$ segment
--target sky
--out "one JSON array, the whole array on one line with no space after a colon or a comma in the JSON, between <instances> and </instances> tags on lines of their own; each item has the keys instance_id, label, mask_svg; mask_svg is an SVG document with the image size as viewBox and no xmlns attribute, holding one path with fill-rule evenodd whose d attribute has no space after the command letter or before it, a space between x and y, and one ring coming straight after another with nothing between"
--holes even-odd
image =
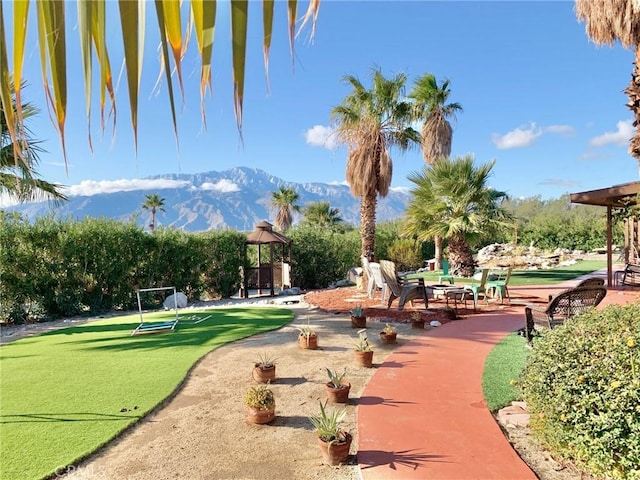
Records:
<instances>
[{"instance_id":1,"label":"sky","mask_svg":"<svg viewBox=\"0 0 640 480\"><path fill-rule=\"evenodd\" d=\"M347 1L322 0L313 42L307 27L296 40L294 58L290 55L286 21L286 2L277 0L267 86L262 50L261 2L251 1L242 139L234 118L228 4L219 0L213 57L213 91L205 100L207 126L202 123L199 87L199 65L194 38L182 64L185 84L184 103L178 98L178 140L174 137L165 82L158 83L159 68L154 6L149 2L146 50L141 89L138 149L134 147L125 77L119 78L122 62L120 32L116 21L107 26L112 65L117 84L117 128L101 130L96 86L91 127L93 151L89 148L84 89L74 2L67 3L67 25L69 97L66 130L66 165L57 133L49 117L41 77L35 28L29 34L24 74L29 84L22 96L42 108L29 127L43 143L39 175L47 181L67 185L69 195L89 195L107 191L147 188L146 176L220 171L239 166L261 169L288 182L345 183L346 149L334 143L330 113L350 91L342 77L352 74L369 86L372 68L380 68L386 77L405 72L409 88L419 76L430 72L440 81L450 79L450 100L464 107L453 121L452 156L473 155L478 164L496 160L489 184L515 198L538 196L549 200L567 193L596 189L638 180L638 164L626 151L634 129L623 91L629 81L633 65L633 52L620 46L597 46L586 37L584 24L577 21L573 1ZM418 147L406 152L392 149L393 171L392 188L411 188L407 176L425 165ZM117 20L117 2L106 2L112 20ZM307 2L300 2L299 13L306 11ZM171 185L156 181L152 188Z\"/></svg>"}]
</instances>

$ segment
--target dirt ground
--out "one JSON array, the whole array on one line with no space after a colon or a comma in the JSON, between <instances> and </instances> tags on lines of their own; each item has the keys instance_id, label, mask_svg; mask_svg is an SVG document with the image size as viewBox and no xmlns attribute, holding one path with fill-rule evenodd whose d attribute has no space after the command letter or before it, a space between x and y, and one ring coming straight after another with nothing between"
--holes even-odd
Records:
<instances>
[{"instance_id":1,"label":"dirt ground","mask_svg":"<svg viewBox=\"0 0 640 480\"><path fill-rule=\"evenodd\" d=\"M382 345L377 338L376 322L381 330L385 321L395 321L400 343L417 333L408 322L412 310L402 313L381 308L380 302L368 300L353 289L338 289L309 294L304 299L312 304L291 305L296 317L293 323L282 328L223 346L204 357L192 370L175 396L116 440L80 464L60 469L59 474L68 470L67 479L106 479L121 478L147 480L184 478L197 479L258 479L262 480L307 479L358 480L360 475L355 456L357 443L356 412L357 400L376 369L396 347ZM319 412L319 402L325 400L326 368L340 369L348 367L347 379L352 385L345 426L354 437L348 464L338 467L323 466L317 439L308 417ZM265 351L277 356L277 380L271 387L276 398L276 418L270 425L252 425L245 422L242 398L248 387L256 385L251 376L254 360ZM542 480L569 480L586 478L574 469L557 463L531 439L526 429L517 429L507 433L515 448ZM374 369L355 366L352 347L358 335L351 325L347 312L356 301L367 308L369 337L374 349ZM319 334L319 351L298 349L296 325L306 325L308 321ZM15 332L3 331L3 340L19 338L36 330L25 328ZM461 310L463 315L473 312ZM437 316L430 319L446 320Z\"/></svg>"}]
</instances>

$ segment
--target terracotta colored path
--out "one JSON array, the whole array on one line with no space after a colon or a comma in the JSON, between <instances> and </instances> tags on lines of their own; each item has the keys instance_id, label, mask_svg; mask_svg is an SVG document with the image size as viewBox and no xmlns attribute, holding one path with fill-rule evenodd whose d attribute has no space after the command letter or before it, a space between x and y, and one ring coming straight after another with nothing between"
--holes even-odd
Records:
<instances>
[{"instance_id":1,"label":"terracotta colored path","mask_svg":"<svg viewBox=\"0 0 640 480\"><path fill-rule=\"evenodd\" d=\"M358 427L359 443L357 457L364 480L415 479L487 479L496 480L537 479L535 475L514 451L484 403L481 380L485 359L490 350L508 334L524 326L524 310L517 298L546 297L550 294L572 285L574 281L552 289L544 287L522 287L512 290L513 305L492 312L482 313L449 323L432 330L415 340L400 344L379 368L358 401ZM610 291L603 304L629 302L636 299L636 291Z\"/></svg>"}]
</instances>

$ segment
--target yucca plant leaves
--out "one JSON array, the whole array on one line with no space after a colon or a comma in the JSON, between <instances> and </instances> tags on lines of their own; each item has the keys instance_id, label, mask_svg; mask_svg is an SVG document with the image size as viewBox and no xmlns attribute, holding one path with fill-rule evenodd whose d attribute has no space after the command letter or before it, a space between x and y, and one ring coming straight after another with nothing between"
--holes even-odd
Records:
<instances>
[{"instance_id":1,"label":"yucca plant leaves","mask_svg":"<svg viewBox=\"0 0 640 480\"><path fill-rule=\"evenodd\" d=\"M144 33L144 27L145 23L144 18L145 11L144 2L132 2L129 0L120 0L119 5L120 14L123 36L123 42L126 68L132 126L133 130L135 147L137 148L138 106L140 81L143 57L144 39L144 35L138 35L135 33L140 32ZM134 32L128 35L127 32Z\"/></svg>"},{"instance_id":2,"label":"yucca plant leaves","mask_svg":"<svg viewBox=\"0 0 640 480\"><path fill-rule=\"evenodd\" d=\"M270 92L269 77L268 73L269 65L269 56L271 44L274 10L274 0L263 0L263 51L265 70L265 74L267 86L267 91Z\"/></svg>"},{"instance_id":3,"label":"yucca plant leaves","mask_svg":"<svg viewBox=\"0 0 640 480\"><path fill-rule=\"evenodd\" d=\"M216 0L192 0L192 14L195 26L194 28L201 59L201 78L200 83L201 109L202 120L206 127L206 118L204 104L206 89L212 90L211 79L211 61L213 49L216 15Z\"/></svg>"},{"instance_id":4,"label":"yucca plant leaves","mask_svg":"<svg viewBox=\"0 0 640 480\"><path fill-rule=\"evenodd\" d=\"M54 117L66 160L65 135L65 124L67 112L67 78L65 2L57 0L40 0L36 2L38 36L41 72L46 98ZM105 129L105 107L108 94L110 101L115 131L116 113L116 101L107 46L105 0L77 0L78 28L86 101L86 111L89 134L88 139L91 148L91 108L94 70L93 59L95 53L100 69L101 128ZM14 25L12 38L7 38L2 7L0 2L0 102L3 112L2 126L7 129L13 142L20 138L19 132L23 127L20 109L7 108L11 103L12 88L11 77L16 79L16 89L13 93L18 95L22 77L26 39L28 13L31 0L13 0ZM137 151L138 114L145 31L145 0L119 0L120 17L132 124ZM182 39L181 0L155 0L156 13L160 35L161 59L165 73L175 135L177 140L178 133L169 49L171 49L183 99L184 93L181 69L181 61L188 44L190 28ZM248 0L231 0L231 21L234 95L233 99L237 125L240 132L242 128L248 19ZM201 60L200 88L203 124L205 120L204 99L207 87L211 90L212 55L216 17L216 0L191 0L191 15ZM292 57L295 38L309 21L313 23L311 39L314 35L320 0L309 0L309 7L296 34L297 0L287 0L288 32ZM263 0L263 50L267 87L269 90L269 57L273 32L275 0ZM6 45L13 45L13 65L10 69Z\"/></svg>"},{"instance_id":5,"label":"yucca plant leaves","mask_svg":"<svg viewBox=\"0 0 640 480\"><path fill-rule=\"evenodd\" d=\"M238 129L241 133L242 125L242 112L244 92L245 68L246 49L248 14L248 0L231 0L231 19L233 70L234 104L234 108Z\"/></svg>"}]
</instances>

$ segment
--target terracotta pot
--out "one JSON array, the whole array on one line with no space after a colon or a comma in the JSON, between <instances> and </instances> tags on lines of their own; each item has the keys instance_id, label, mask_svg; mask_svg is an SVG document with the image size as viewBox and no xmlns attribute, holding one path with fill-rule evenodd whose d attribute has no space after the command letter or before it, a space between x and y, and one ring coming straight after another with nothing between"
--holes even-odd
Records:
<instances>
[{"instance_id":1,"label":"terracotta pot","mask_svg":"<svg viewBox=\"0 0 640 480\"><path fill-rule=\"evenodd\" d=\"M397 343L397 332L390 333L380 332L380 336L383 343L386 344L393 344Z\"/></svg>"},{"instance_id":2,"label":"terracotta pot","mask_svg":"<svg viewBox=\"0 0 640 480\"><path fill-rule=\"evenodd\" d=\"M256 382L263 383L273 383L276 377L276 365L274 364L268 367L264 367L259 364L255 364L253 371L253 377Z\"/></svg>"},{"instance_id":3,"label":"terracotta pot","mask_svg":"<svg viewBox=\"0 0 640 480\"><path fill-rule=\"evenodd\" d=\"M246 409L246 420L251 423L258 424L265 424L270 422L275 419L275 406L271 408L266 410L258 409L253 407L247 406Z\"/></svg>"},{"instance_id":4,"label":"terracotta pot","mask_svg":"<svg viewBox=\"0 0 640 480\"><path fill-rule=\"evenodd\" d=\"M411 324L413 328L424 329L425 323L425 321L423 320L412 320L412 322Z\"/></svg>"},{"instance_id":5,"label":"terracotta pot","mask_svg":"<svg viewBox=\"0 0 640 480\"><path fill-rule=\"evenodd\" d=\"M350 383L342 383L340 388L336 388L330 383L326 383L326 387L328 398L329 403L333 404L344 403L344 404L348 403L348 399L350 390Z\"/></svg>"},{"instance_id":6,"label":"terracotta pot","mask_svg":"<svg viewBox=\"0 0 640 480\"><path fill-rule=\"evenodd\" d=\"M351 315L351 320L352 328L366 328L366 323L367 317L365 316L361 316L359 317Z\"/></svg>"},{"instance_id":7,"label":"terracotta pot","mask_svg":"<svg viewBox=\"0 0 640 480\"><path fill-rule=\"evenodd\" d=\"M357 351L356 349L355 354L356 364L360 366L369 368L372 367L373 355L373 351Z\"/></svg>"},{"instance_id":8,"label":"terracotta pot","mask_svg":"<svg viewBox=\"0 0 640 480\"><path fill-rule=\"evenodd\" d=\"M307 336L301 333L298 338L298 344L300 348L307 349L318 349L318 339L317 334L312 334L314 335Z\"/></svg>"},{"instance_id":9,"label":"terracotta pot","mask_svg":"<svg viewBox=\"0 0 640 480\"><path fill-rule=\"evenodd\" d=\"M318 439L323 458L324 463L330 465L335 466L345 462L349 456L349 452L352 441L352 436L348 432L345 436L345 441L337 443L326 442L319 438Z\"/></svg>"}]
</instances>

